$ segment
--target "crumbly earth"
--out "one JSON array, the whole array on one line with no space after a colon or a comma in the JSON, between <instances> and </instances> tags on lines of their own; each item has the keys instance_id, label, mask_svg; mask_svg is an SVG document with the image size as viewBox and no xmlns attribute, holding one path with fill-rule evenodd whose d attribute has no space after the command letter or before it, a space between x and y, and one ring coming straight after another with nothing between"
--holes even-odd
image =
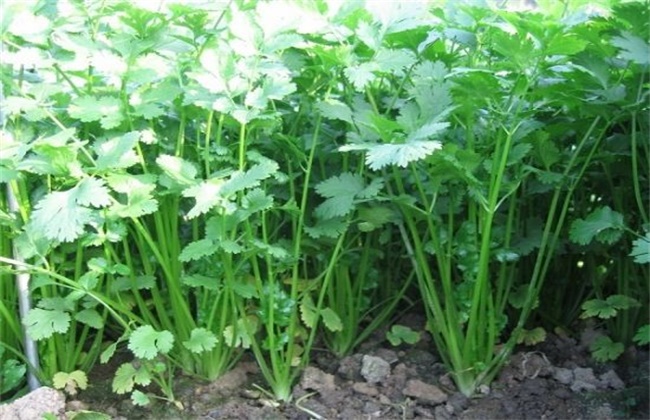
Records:
<instances>
[{"instance_id":1,"label":"crumbly earth","mask_svg":"<svg viewBox=\"0 0 650 420\"><path fill-rule=\"evenodd\" d=\"M414 347L389 348L386 342L366 345L353 355L338 360L325 351L318 351L294 389L294 400L290 404L279 405L265 397L256 385L264 385L254 361L244 359L230 372L210 383L202 383L186 378L177 378L177 398L183 407L182 411L172 404L157 402L146 408L134 407L127 398L121 398L110 392L110 375L106 367L97 371L105 379L91 378L89 389L68 400L68 418L72 418L74 413L88 410L105 413L115 419L235 419L239 420L282 419L426 419L449 420L490 419L650 419L648 404L649 376L648 353L629 349L615 365L594 364L589 357L585 341L550 334L545 342L533 347L519 349L492 384L473 398L468 398L457 392L449 375L432 349L431 343L425 341Z\"/></svg>"}]
</instances>

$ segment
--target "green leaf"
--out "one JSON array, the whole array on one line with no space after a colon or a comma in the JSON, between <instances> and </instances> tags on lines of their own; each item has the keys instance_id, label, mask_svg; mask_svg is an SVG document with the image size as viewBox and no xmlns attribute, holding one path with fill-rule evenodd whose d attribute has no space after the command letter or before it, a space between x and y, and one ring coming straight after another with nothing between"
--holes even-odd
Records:
<instances>
[{"instance_id":1,"label":"green leaf","mask_svg":"<svg viewBox=\"0 0 650 420\"><path fill-rule=\"evenodd\" d=\"M53 377L53 384L54 388L59 389L65 389L66 392L72 395L76 394L77 389L85 390L88 385L88 380L86 375L84 371L78 370L69 373L63 372L57 372Z\"/></svg>"},{"instance_id":2,"label":"green leaf","mask_svg":"<svg viewBox=\"0 0 650 420\"><path fill-rule=\"evenodd\" d=\"M325 327L330 331L334 332L341 331L343 327L341 320L337 313L329 307L325 307L320 311L320 315L322 316Z\"/></svg>"},{"instance_id":3,"label":"green leaf","mask_svg":"<svg viewBox=\"0 0 650 420\"><path fill-rule=\"evenodd\" d=\"M622 343L614 342L607 336L600 336L594 340L594 342L590 345L590 349L592 353L592 357L599 362L606 362L615 360L622 354L624 350L624 346Z\"/></svg>"},{"instance_id":4,"label":"green leaf","mask_svg":"<svg viewBox=\"0 0 650 420\"><path fill-rule=\"evenodd\" d=\"M374 145L368 148L366 156L366 164L373 170L380 170L387 166L395 165L404 168L410 163L423 159L442 148L442 144L438 141L412 141L402 144L388 144Z\"/></svg>"},{"instance_id":5,"label":"green leaf","mask_svg":"<svg viewBox=\"0 0 650 420\"><path fill-rule=\"evenodd\" d=\"M127 196L127 204L115 203L110 209L110 214L115 215L121 218L137 218L145 215L154 213L158 210L159 204L157 200L148 192L144 192L143 190L132 190Z\"/></svg>"},{"instance_id":6,"label":"green leaf","mask_svg":"<svg viewBox=\"0 0 650 420\"><path fill-rule=\"evenodd\" d=\"M194 353L199 353L212 350L217 344L217 339L215 335L210 331L204 328L194 328L191 333L190 339L182 343L185 347Z\"/></svg>"},{"instance_id":7,"label":"green leaf","mask_svg":"<svg viewBox=\"0 0 650 420\"><path fill-rule=\"evenodd\" d=\"M190 197L195 199L196 203L187 214L187 219L193 219L201 215L206 213L218 205L220 205L225 209L229 210L228 213L232 213L235 209L227 206L226 201L220 194L222 188L225 183L225 180L217 178L213 178L187 189L183 193L183 197Z\"/></svg>"},{"instance_id":8,"label":"green leaf","mask_svg":"<svg viewBox=\"0 0 650 420\"><path fill-rule=\"evenodd\" d=\"M252 333L256 332L258 328L258 322L257 318L250 316L246 318L238 319L235 325L236 326L230 325L225 328L223 334L227 344L232 347L241 347L246 349L250 348L252 341L249 331Z\"/></svg>"},{"instance_id":9,"label":"green leaf","mask_svg":"<svg viewBox=\"0 0 650 420\"><path fill-rule=\"evenodd\" d=\"M584 219L577 219L573 221L570 230L570 239L574 242L583 245L589 244L594 238L605 243L611 244L617 241L623 233L624 227L624 220L623 215L613 210L607 206L595 210Z\"/></svg>"},{"instance_id":10,"label":"green leaf","mask_svg":"<svg viewBox=\"0 0 650 420\"><path fill-rule=\"evenodd\" d=\"M621 36L613 37L611 42L615 46L621 49L620 57L625 60L631 61L644 66L650 65L650 44L643 39L630 33L625 31Z\"/></svg>"},{"instance_id":11,"label":"green leaf","mask_svg":"<svg viewBox=\"0 0 650 420\"><path fill-rule=\"evenodd\" d=\"M532 346L540 343L546 340L546 331L541 327L537 327L531 330L522 329L520 335L517 339L517 343L520 344L522 343L528 346Z\"/></svg>"},{"instance_id":12,"label":"green leaf","mask_svg":"<svg viewBox=\"0 0 650 420\"><path fill-rule=\"evenodd\" d=\"M355 31L358 38L368 47L373 50L377 50L381 46L383 35L379 25L375 25L364 21L360 21Z\"/></svg>"},{"instance_id":13,"label":"green leaf","mask_svg":"<svg viewBox=\"0 0 650 420\"><path fill-rule=\"evenodd\" d=\"M305 232L314 239L318 239L322 237L337 238L347 230L349 223L346 219L338 217L323 220L319 220L315 226L305 226Z\"/></svg>"},{"instance_id":14,"label":"green leaf","mask_svg":"<svg viewBox=\"0 0 650 420\"><path fill-rule=\"evenodd\" d=\"M323 116L324 117L330 119L336 119L353 124L352 111L349 106L337 100L331 99L327 99L329 100L319 102L316 106Z\"/></svg>"},{"instance_id":15,"label":"green leaf","mask_svg":"<svg viewBox=\"0 0 650 420\"><path fill-rule=\"evenodd\" d=\"M97 155L96 164L96 168L100 170L109 170L128 168L138 163L139 159L134 149L139 140L141 132L129 132L121 136L98 142L93 147Z\"/></svg>"},{"instance_id":16,"label":"green leaf","mask_svg":"<svg viewBox=\"0 0 650 420\"><path fill-rule=\"evenodd\" d=\"M408 69L416 63L417 59L414 53L406 49L380 49L374 59L377 65L379 73L387 73L399 77L403 77Z\"/></svg>"},{"instance_id":17,"label":"green leaf","mask_svg":"<svg viewBox=\"0 0 650 420\"><path fill-rule=\"evenodd\" d=\"M161 177L160 181L161 185L171 189L180 188L185 188L196 184L196 179L198 172L194 164L179 157L168 155L161 155L156 158L156 162L163 171L165 177Z\"/></svg>"},{"instance_id":18,"label":"green leaf","mask_svg":"<svg viewBox=\"0 0 650 420\"><path fill-rule=\"evenodd\" d=\"M242 207L246 210L248 215L258 212L266 210L272 208L274 201L273 196L267 195L265 191L261 189L257 188L249 191L243 198L242 203Z\"/></svg>"},{"instance_id":19,"label":"green leaf","mask_svg":"<svg viewBox=\"0 0 650 420\"><path fill-rule=\"evenodd\" d=\"M630 256L634 257L634 262L640 264L646 264L650 263L650 232L647 232L644 237L637 239L633 241L633 247Z\"/></svg>"},{"instance_id":20,"label":"green leaf","mask_svg":"<svg viewBox=\"0 0 650 420\"><path fill-rule=\"evenodd\" d=\"M135 384L135 378L137 371L134 366L130 363L124 363L117 369L114 377L112 383L112 391L118 394L123 394L132 391Z\"/></svg>"},{"instance_id":21,"label":"green leaf","mask_svg":"<svg viewBox=\"0 0 650 420\"><path fill-rule=\"evenodd\" d=\"M133 404L137 406L146 406L150 404L150 399L146 394L139 390L134 390L131 395L131 399Z\"/></svg>"},{"instance_id":22,"label":"green leaf","mask_svg":"<svg viewBox=\"0 0 650 420\"><path fill-rule=\"evenodd\" d=\"M3 355L5 350L2 344L0 344L0 359L5 361L0 366L0 394L3 394L14 389L20 385L27 372L26 365L19 363L17 360L11 359L6 360Z\"/></svg>"},{"instance_id":23,"label":"green leaf","mask_svg":"<svg viewBox=\"0 0 650 420\"><path fill-rule=\"evenodd\" d=\"M219 206L228 214L233 213L237 207L229 201L235 194L246 189L258 187L261 182L273 175L278 171L279 167L276 162L269 160L265 160L253 166L245 172L237 171L232 174L229 179L217 178L210 179L187 189L183 192L183 196L195 198L196 202L195 206L188 212L187 217L191 219L208 212L213 208Z\"/></svg>"},{"instance_id":24,"label":"green leaf","mask_svg":"<svg viewBox=\"0 0 650 420\"><path fill-rule=\"evenodd\" d=\"M122 218L134 218L153 213L158 209L158 201L152 196L152 192L156 187L156 176L150 174L142 175L118 174L112 174L107 177L108 185L113 189L118 192L126 195L127 199L126 203L117 202L112 205L110 209L110 214Z\"/></svg>"},{"instance_id":25,"label":"green leaf","mask_svg":"<svg viewBox=\"0 0 650 420\"><path fill-rule=\"evenodd\" d=\"M24 324L30 337L35 340L39 340L50 337L55 333L66 333L69 327L71 319L70 315L66 312L59 310L46 310L38 308L35 308L30 310L24 320Z\"/></svg>"},{"instance_id":26,"label":"green leaf","mask_svg":"<svg viewBox=\"0 0 650 420\"><path fill-rule=\"evenodd\" d=\"M624 310L640 306L639 302L635 299L624 295L613 295L604 300L600 299L594 299L584 302L582 306L583 312L581 318L597 317L603 319L608 319L616 316L619 310Z\"/></svg>"},{"instance_id":27,"label":"green leaf","mask_svg":"<svg viewBox=\"0 0 650 420\"><path fill-rule=\"evenodd\" d=\"M88 308L75 313L74 318L78 321L82 323L90 326L97 329L100 329L104 327L104 320L100 314L94 309Z\"/></svg>"},{"instance_id":28,"label":"green leaf","mask_svg":"<svg viewBox=\"0 0 650 420\"><path fill-rule=\"evenodd\" d=\"M318 314L314 303L310 295L306 294L303 298L299 306L300 313L302 322L309 328L314 328L318 319Z\"/></svg>"},{"instance_id":29,"label":"green leaf","mask_svg":"<svg viewBox=\"0 0 650 420\"><path fill-rule=\"evenodd\" d=\"M100 358L100 363L104 364L108 362L113 356L117 348L117 343L112 343L101 353Z\"/></svg>"},{"instance_id":30,"label":"green leaf","mask_svg":"<svg viewBox=\"0 0 650 420\"><path fill-rule=\"evenodd\" d=\"M561 35L553 38L546 47L545 53L547 56L558 55L573 55L583 51L588 44L588 41L580 38L575 35L565 34L561 33Z\"/></svg>"},{"instance_id":31,"label":"green leaf","mask_svg":"<svg viewBox=\"0 0 650 420\"><path fill-rule=\"evenodd\" d=\"M96 178L85 178L76 186L75 197L76 204L83 206L88 206L96 208L99 208L107 206L111 204L111 199L108 188L106 188L104 181Z\"/></svg>"},{"instance_id":32,"label":"green leaf","mask_svg":"<svg viewBox=\"0 0 650 420\"><path fill-rule=\"evenodd\" d=\"M111 129L117 127L122 121L122 117L119 99L114 97L106 97L96 98L92 96L83 96L75 99L68 108L68 112L71 117L78 119L83 122L89 122L100 121L101 125L104 129Z\"/></svg>"},{"instance_id":33,"label":"green leaf","mask_svg":"<svg viewBox=\"0 0 650 420\"><path fill-rule=\"evenodd\" d=\"M396 220L397 216L394 210L388 207L372 206L374 207L361 207L358 211L358 218L360 221L358 226L361 231L368 232L380 228L386 224L390 223Z\"/></svg>"},{"instance_id":34,"label":"green leaf","mask_svg":"<svg viewBox=\"0 0 650 420\"><path fill-rule=\"evenodd\" d=\"M228 197L246 189L257 187L264 180L275 174L280 169L276 162L266 159L254 165L245 172L239 171L234 172L228 180L222 187L221 192L224 197Z\"/></svg>"},{"instance_id":35,"label":"green leaf","mask_svg":"<svg viewBox=\"0 0 650 420\"><path fill-rule=\"evenodd\" d=\"M415 331L410 328L406 326L396 324L391 327L391 330L386 333L386 337L393 346L397 346L403 343L406 343L412 345L416 344L420 340L421 336L419 332Z\"/></svg>"},{"instance_id":36,"label":"green leaf","mask_svg":"<svg viewBox=\"0 0 650 420\"><path fill-rule=\"evenodd\" d=\"M39 301L37 306L43 309L50 310L55 310L67 312L73 311L75 307L75 301L71 299L64 297L58 296L48 298L43 298Z\"/></svg>"},{"instance_id":37,"label":"green leaf","mask_svg":"<svg viewBox=\"0 0 650 420\"><path fill-rule=\"evenodd\" d=\"M83 410L77 410L70 412L66 412L69 420L112 420L111 416L107 414L95 411Z\"/></svg>"},{"instance_id":38,"label":"green leaf","mask_svg":"<svg viewBox=\"0 0 650 420\"><path fill-rule=\"evenodd\" d=\"M161 331L156 331L151 325L144 325L133 331L129 339L128 348L133 352L136 357L150 360L155 358L158 354L165 354L169 352L173 346L174 338L170 332L165 330Z\"/></svg>"},{"instance_id":39,"label":"green leaf","mask_svg":"<svg viewBox=\"0 0 650 420\"><path fill-rule=\"evenodd\" d=\"M608 319L614 317L617 313L617 309L608 304L605 300L595 299L584 302L581 307L583 311L580 318L599 317L597 318Z\"/></svg>"},{"instance_id":40,"label":"green leaf","mask_svg":"<svg viewBox=\"0 0 650 420\"><path fill-rule=\"evenodd\" d=\"M327 199L316 208L316 213L320 218L327 219L348 215L354 208L354 197L364 189L363 180L360 175L346 172L338 176L334 176L316 185L316 192Z\"/></svg>"},{"instance_id":41,"label":"green leaf","mask_svg":"<svg viewBox=\"0 0 650 420\"><path fill-rule=\"evenodd\" d=\"M650 324L646 324L646 325L641 326L637 331L633 338L634 342L641 346L648 345L650 342Z\"/></svg>"},{"instance_id":42,"label":"green leaf","mask_svg":"<svg viewBox=\"0 0 650 420\"><path fill-rule=\"evenodd\" d=\"M344 74L347 78L353 85L356 91L363 92L368 84L372 82L375 78L374 72L377 68L376 63L363 63L356 66L349 66L344 69Z\"/></svg>"},{"instance_id":43,"label":"green leaf","mask_svg":"<svg viewBox=\"0 0 650 420\"><path fill-rule=\"evenodd\" d=\"M182 262L186 262L196 260L212 255L219 250L220 246L209 239L201 239L190 243L184 248L179 256L179 260Z\"/></svg>"},{"instance_id":44,"label":"green leaf","mask_svg":"<svg viewBox=\"0 0 650 420\"><path fill-rule=\"evenodd\" d=\"M624 310L641 306L639 302L635 299L627 296L618 294L619 295L612 295L607 298L606 301L610 306L618 310Z\"/></svg>"},{"instance_id":45,"label":"green leaf","mask_svg":"<svg viewBox=\"0 0 650 420\"><path fill-rule=\"evenodd\" d=\"M70 190L53 192L47 195L38 202L32 215L33 228L44 233L46 238L64 242L72 242L83 233L85 225L92 221L92 211L86 206L97 207L102 207L112 203L107 189L104 185L104 181L92 178L86 178Z\"/></svg>"},{"instance_id":46,"label":"green leaf","mask_svg":"<svg viewBox=\"0 0 650 420\"><path fill-rule=\"evenodd\" d=\"M253 282L242 280L232 283L232 288L235 293L239 296L245 299L249 299L258 297L257 289Z\"/></svg>"},{"instance_id":47,"label":"green leaf","mask_svg":"<svg viewBox=\"0 0 650 420\"><path fill-rule=\"evenodd\" d=\"M46 238L66 242L72 242L83 233L84 226L91 221L91 214L90 209L76 205L74 188L73 190L54 192L50 193L38 202L32 215L32 221L35 230L39 230L43 232Z\"/></svg>"},{"instance_id":48,"label":"green leaf","mask_svg":"<svg viewBox=\"0 0 650 420\"><path fill-rule=\"evenodd\" d=\"M203 287L209 290L218 290L220 286L220 282L215 278L198 274L194 274L192 275L186 275L181 277L181 282L186 285L190 287Z\"/></svg>"}]
</instances>

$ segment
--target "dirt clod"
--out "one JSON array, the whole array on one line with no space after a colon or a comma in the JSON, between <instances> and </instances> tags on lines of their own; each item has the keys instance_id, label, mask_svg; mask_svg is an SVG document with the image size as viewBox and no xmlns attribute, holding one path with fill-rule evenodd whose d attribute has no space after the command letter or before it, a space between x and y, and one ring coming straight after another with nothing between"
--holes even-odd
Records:
<instances>
[{"instance_id":1,"label":"dirt clod","mask_svg":"<svg viewBox=\"0 0 650 420\"><path fill-rule=\"evenodd\" d=\"M334 375L325 372L315 367L309 366L304 370L300 384L303 389L317 391L321 393L326 393L334 391L336 387L334 380Z\"/></svg>"},{"instance_id":2,"label":"dirt clod","mask_svg":"<svg viewBox=\"0 0 650 420\"><path fill-rule=\"evenodd\" d=\"M404 390L402 391L405 396L412 397L425 404L436 405L446 402L448 397L440 388L435 385L429 384L419 380L414 379L408 381Z\"/></svg>"}]
</instances>

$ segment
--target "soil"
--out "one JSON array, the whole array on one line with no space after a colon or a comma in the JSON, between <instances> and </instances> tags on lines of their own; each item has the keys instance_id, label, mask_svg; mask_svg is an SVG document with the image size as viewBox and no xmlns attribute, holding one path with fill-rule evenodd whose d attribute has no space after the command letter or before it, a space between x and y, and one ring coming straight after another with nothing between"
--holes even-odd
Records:
<instances>
[{"instance_id":1,"label":"soil","mask_svg":"<svg viewBox=\"0 0 650 420\"><path fill-rule=\"evenodd\" d=\"M427 339L414 346L392 347L385 341L364 345L353 355L339 359L324 351L318 351L294 388L294 399L291 403L280 405L265 397L257 386L264 383L253 360L242 360L234 369L215 381L202 383L182 377L177 379L176 397L184 409L168 403L156 402L146 408L133 406L128 397L118 396L110 391L110 382L115 366L99 366L91 375L89 388L67 402L67 418L73 418L72 413L88 410L105 413L115 419L228 419L249 420L270 419L425 419L448 420L491 419L649 419L649 369L648 352L630 349L614 364L595 364L587 351L589 342L595 334L588 329L580 339L550 334L544 342L533 347L522 347L515 352L507 365L489 387L485 387L474 397L468 398L457 392L448 373Z\"/></svg>"}]
</instances>

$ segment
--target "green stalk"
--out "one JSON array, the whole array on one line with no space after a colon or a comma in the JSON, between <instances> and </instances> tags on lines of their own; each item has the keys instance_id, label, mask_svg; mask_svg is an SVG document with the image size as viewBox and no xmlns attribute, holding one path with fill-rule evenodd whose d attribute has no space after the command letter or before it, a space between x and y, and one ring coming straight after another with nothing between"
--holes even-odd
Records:
<instances>
[{"instance_id":1,"label":"green stalk","mask_svg":"<svg viewBox=\"0 0 650 420\"><path fill-rule=\"evenodd\" d=\"M633 111L631 125L632 129L631 138L631 159L632 183L637 207L639 211L638 213L641 217L643 224L647 225L649 221L647 201L642 198L639 175L637 141L638 141L637 136L637 113ZM647 153L648 144L644 144Z\"/></svg>"},{"instance_id":2,"label":"green stalk","mask_svg":"<svg viewBox=\"0 0 650 420\"><path fill-rule=\"evenodd\" d=\"M506 137L504 142L497 141L497 147L494 154L487 207L480 218L481 244L479 254L478 273L472 296L472 304L465 336L466 336L465 346L462 351L470 360L482 361L491 357L492 349L488 346L496 340L495 318L489 316L488 306L493 305L493 299L489 279L489 264L491 255L490 248L491 248L493 219L498 207L498 203L501 190L500 186L504 175L513 135L517 127L510 132L506 132ZM485 326L484 320L487 320L488 326L487 330L480 328ZM487 337L488 341L484 342L481 338L486 337L484 331L488 332Z\"/></svg>"},{"instance_id":3,"label":"green stalk","mask_svg":"<svg viewBox=\"0 0 650 420\"><path fill-rule=\"evenodd\" d=\"M554 252L561 233L564 222L570 206L573 194L591 161L607 129L608 125L601 128L600 134L590 150L578 173L569 185L561 205L562 190L561 186L556 188L548 211L541 242L524 304L521 310L515 329L510 337L491 361L486 370L479 375L478 382L489 382L498 372L501 366L506 362L507 358L512 351L527 320L534 307L549 266L554 256ZM563 179L568 180L571 173L582 150L600 121L597 116L575 149L573 154L563 173Z\"/></svg>"}]
</instances>

